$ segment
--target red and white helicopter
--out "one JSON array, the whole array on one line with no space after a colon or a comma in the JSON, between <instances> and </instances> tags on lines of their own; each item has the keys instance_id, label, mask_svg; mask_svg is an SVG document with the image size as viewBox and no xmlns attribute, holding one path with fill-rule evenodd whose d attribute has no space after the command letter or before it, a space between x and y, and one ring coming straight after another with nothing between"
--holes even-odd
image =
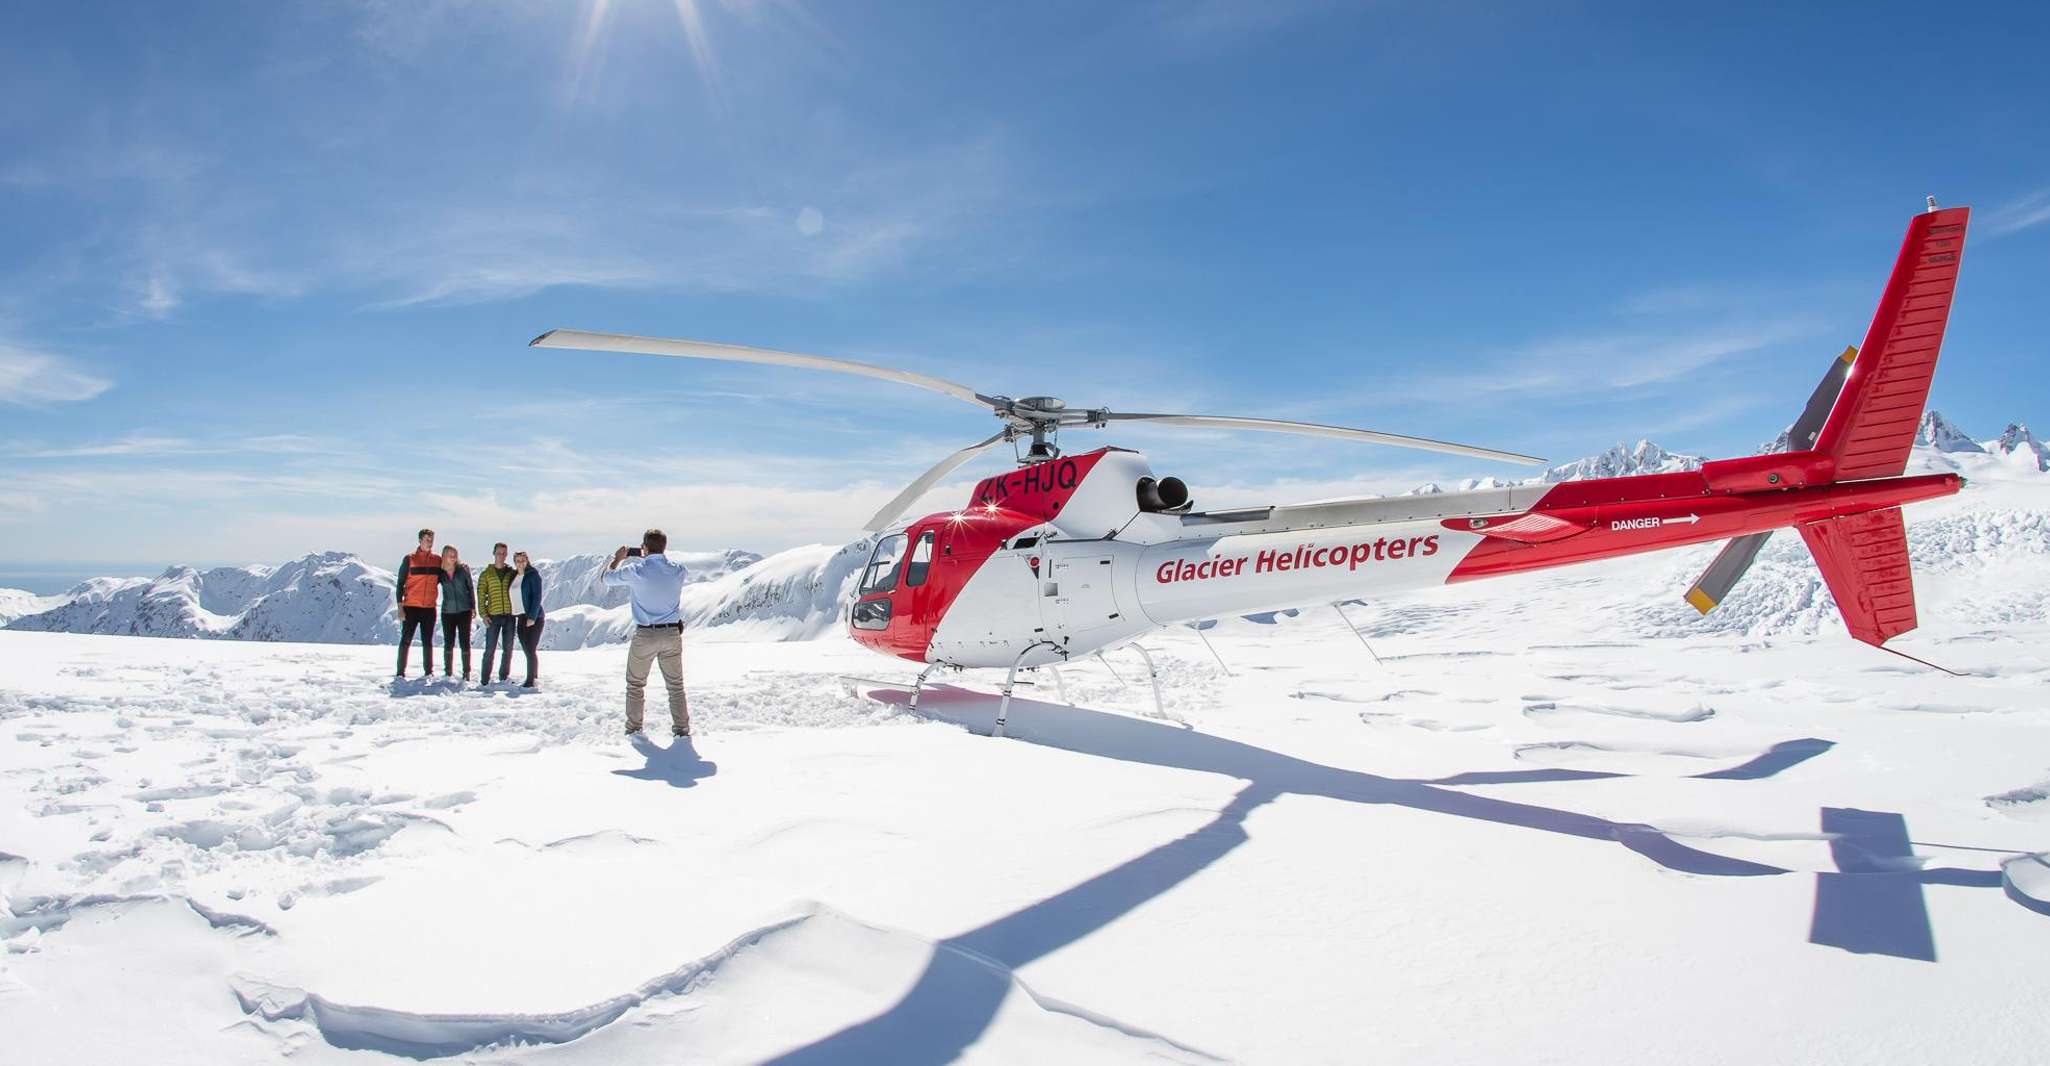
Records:
<instances>
[{"instance_id":1,"label":"red and white helicopter","mask_svg":"<svg viewBox=\"0 0 2050 1066\"><path fill-rule=\"evenodd\" d=\"M1254 418L1078 410L1055 398L990 395L931 376L844 360L714 343L561 330L534 339L532 346L650 354L806 367L894 381L942 392L994 414L1000 431L943 459L878 511L866 528L880 534L847 620L854 639L880 652L925 664L911 697L938 668L1007 668L998 736L1019 670L1054 665L1124 646L1159 626L1381 596L1429 585L1473 580L1719 540L1729 541L1684 597L1705 614L1729 593L1774 530L1795 527L1807 543L1853 637L1877 646L1917 625L1901 505L1957 493L1964 483L1956 474L1902 477L1931 380L1954 292L1969 208L1936 209L1934 198L1912 222L1863 344L1836 358L1790 431L1788 451L1708 462L1699 471L1507 487L1466 492L1198 511L1180 479L1157 476L1142 453L1112 446L1068 456L1056 444L1059 431L1127 423L1279 432L1377 443L1519 463L1542 463L1530 456L1374 431ZM899 524L899 515L949 472L998 444L1024 441L1019 469L980 480L962 507Z\"/></svg>"}]
</instances>

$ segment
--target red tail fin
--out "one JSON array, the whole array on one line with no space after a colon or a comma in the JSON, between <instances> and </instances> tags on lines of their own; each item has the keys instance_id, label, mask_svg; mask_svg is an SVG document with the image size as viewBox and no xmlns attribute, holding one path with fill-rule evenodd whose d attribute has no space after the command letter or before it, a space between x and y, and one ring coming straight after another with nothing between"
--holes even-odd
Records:
<instances>
[{"instance_id":1,"label":"red tail fin","mask_svg":"<svg viewBox=\"0 0 2050 1066\"><path fill-rule=\"evenodd\" d=\"M1800 530L1835 600L1850 633L1857 639L1877 646L1917 625L1912 579L1901 511L1897 506L1799 526Z\"/></svg>"},{"instance_id":2,"label":"red tail fin","mask_svg":"<svg viewBox=\"0 0 2050 1066\"><path fill-rule=\"evenodd\" d=\"M1904 469L1928 392L1948 318L1970 210L1963 207L1926 212L1912 219L1891 277L1843 389L1813 447L1835 458L1837 480L1898 476Z\"/></svg>"}]
</instances>

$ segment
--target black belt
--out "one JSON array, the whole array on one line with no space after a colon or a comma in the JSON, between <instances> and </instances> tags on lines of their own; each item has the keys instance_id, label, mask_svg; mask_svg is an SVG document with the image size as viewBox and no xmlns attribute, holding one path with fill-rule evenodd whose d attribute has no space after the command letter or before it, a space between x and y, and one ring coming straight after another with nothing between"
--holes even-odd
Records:
<instances>
[{"instance_id":1,"label":"black belt","mask_svg":"<svg viewBox=\"0 0 2050 1066\"><path fill-rule=\"evenodd\" d=\"M682 622L678 622L644 625L637 625L637 629L667 629L672 628L677 629L681 628Z\"/></svg>"}]
</instances>

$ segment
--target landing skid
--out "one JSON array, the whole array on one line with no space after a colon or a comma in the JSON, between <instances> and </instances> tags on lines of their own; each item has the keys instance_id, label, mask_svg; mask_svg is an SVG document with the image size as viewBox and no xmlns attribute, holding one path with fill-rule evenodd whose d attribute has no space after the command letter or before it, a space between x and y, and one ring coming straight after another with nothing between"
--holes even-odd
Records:
<instances>
[{"instance_id":1,"label":"landing skid","mask_svg":"<svg viewBox=\"0 0 2050 1066\"><path fill-rule=\"evenodd\" d=\"M935 662L925 667L911 683L839 674L839 679L851 694L858 695L861 688L880 688L910 693L908 709L915 714L924 689L932 676L944 668L963 674L965 668ZM1050 642L1042 642L1022 650L1007 671L1000 693L1000 701L992 736L1005 737L1010 703L1015 687L1034 683L1018 677L1020 670L1037 671L1038 667L1022 668L1022 660L1041 647L1060 648ZM1134 643L1128 646L1139 652L1145 663L1155 708L1155 718L1167 718L1156 665L1150 653L1142 646ZM1057 664L1045 667L1052 672L1060 700L1065 704L1068 700L1064 679ZM1096 656L1122 687L1124 680L1100 654Z\"/></svg>"}]
</instances>

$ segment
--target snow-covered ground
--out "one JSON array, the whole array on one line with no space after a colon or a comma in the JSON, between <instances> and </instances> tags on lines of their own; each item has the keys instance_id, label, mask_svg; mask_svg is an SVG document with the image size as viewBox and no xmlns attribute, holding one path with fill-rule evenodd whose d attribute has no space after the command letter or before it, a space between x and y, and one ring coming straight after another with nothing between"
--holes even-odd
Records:
<instances>
[{"instance_id":1,"label":"snow-covered ground","mask_svg":"<svg viewBox=\"0 0 2050 1066\"><path fill-rule=\"evenodd\" d=\"M0 1063L468 1061L557 1063L784 1062L2046 1062L2050 1049L2050 545L2050 463L2031 440L1988 448L1933 424L1916 468L1964 471L1967 491L1908 512L1922 625L1893 646L1961 673L1955 677L1849 641L1797 537L1778 535L1724 606L1704 620L1677 599L1714 546L1468 585L1347 609L1361 642L1330 608L1218 624L1157 634L1164 711L1132 652L1038 676L997 741L990 677L952 678L910 713L901 694L840 675L907 681L913 672L828 632L859 546L800 548L685 590L695 742L621 737L619 644L546 654L539 692L391 680L388 646L0 632ZM271 573L169 583L167 619L227 619ZM550 614L602 642L614 608L573 603ZM1686 462L1640 446L1614 461ZM311 567L332 577L360 565L344 556Z\"/></svg>"},{"instance_id":2,"label":"snow-covered ground","mask_svg":"<svg viewBox=\"0 0 2050 1066\"><path fill-rule=\"evenodd\" d=\"M1207 630L1230 675L1187 628L1157 638L1167 713L1156 715L1135 655L1047 676L1012 710L1011 740L986 737L995 706L984 677L939 688L914 716L887 690L851 695L837 674L906 679L912 671L842 641L746 642L693 633L688 650L696 744L619 736L620 646L551 654L536 694L389 682L388 648L0 632L0 1023L11 1062L368 1062L450 1055L477 1062L1588 1062L2039 1062L2050 1045L2042 994L2050 977L2050 839L2050 623L1970 612L2000 587L2045 587L2044 564L1934 567L1922 579L1924 628L1898 644L1966 675L1953 678L1849 641L1826 619L1807 633L1617 639L1631 625L1612 606L1682 585L1706 550L1455 588L1353 611L1372 654L1328 610Z\"/></svg>"}]
</instances>

